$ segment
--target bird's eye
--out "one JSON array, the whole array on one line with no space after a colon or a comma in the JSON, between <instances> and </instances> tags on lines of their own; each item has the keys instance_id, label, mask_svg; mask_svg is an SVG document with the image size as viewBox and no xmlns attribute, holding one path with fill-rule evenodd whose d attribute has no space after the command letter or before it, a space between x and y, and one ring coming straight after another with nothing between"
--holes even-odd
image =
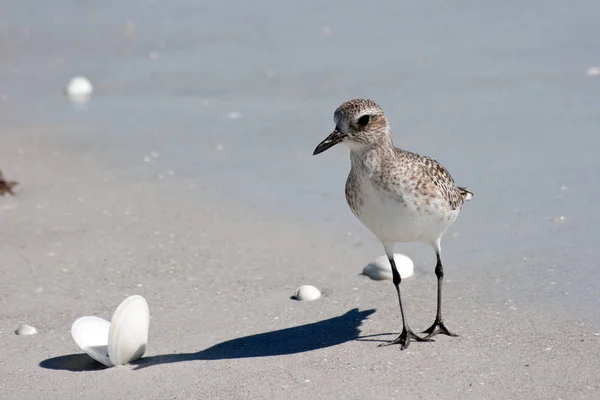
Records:
<instances>
[{"instance_id":1,"label":"bird's eye","mask_svg":"<svg viewBox=\"0 0 600 400\"><path fill-rule=\"evenodd\" d=\"M363 115L357 120L357 124L362 127L366 126L369 123L370 119L370 115Z\"/></svg>"}]
</instances>

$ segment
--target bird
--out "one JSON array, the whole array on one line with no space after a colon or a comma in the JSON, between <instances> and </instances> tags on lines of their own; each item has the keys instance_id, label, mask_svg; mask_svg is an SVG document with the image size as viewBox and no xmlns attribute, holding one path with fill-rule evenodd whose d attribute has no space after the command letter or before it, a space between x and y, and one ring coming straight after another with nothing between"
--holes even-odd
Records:
<instances>
[{"instance_id":1,"label":"bird","mask_svg":"<svg viewBox=\"0 0 600 400\"><path fill-rule=\"evenodd\" d=\"M474 195L467 188L457 186L447 169L435 159L394 147L389 121L379 105L370 99L352 99L341 104L334 112L335 129L315 149L312 155L317 155L340 143L344 143L350 150L351 168L346 182L345 195L349 207L358 220L376 236L382 244L392 269L392 281L396 289L402 322L402 331L396 339L381 344L379 346L400 345L402 350L406 349L412 340L420 342L432 341L436 335L459 336L446 328L442 315L442 291L444 272L441 256L441 241L444 234L456 219L463 206ZM429 328L422 332L425 336L419 336L410 328L401 295L401 278L394 261L394 249L395 243L422 242L432 247L436 256L435 274L437 278L437 306L435 320Z\"/></svg>"}]
</instances>

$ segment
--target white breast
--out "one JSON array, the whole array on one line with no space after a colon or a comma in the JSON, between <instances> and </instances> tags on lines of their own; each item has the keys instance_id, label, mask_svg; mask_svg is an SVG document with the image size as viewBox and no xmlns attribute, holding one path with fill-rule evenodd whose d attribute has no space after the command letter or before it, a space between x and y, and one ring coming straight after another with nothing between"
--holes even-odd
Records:
<instances>
[{"instance_id":1,"label":"white breast","mask_svg":"<svg viewBox=\"0 0 600 400\"><path fill-rule=\"evenodd\" d=\"M357 181L362 199L360 206L352 210L358 219L376 236L382 241L395 242L424 242L432 245L448 228L456 218L458 211L449 212L434 201L426 205L423 199L419 199L416 193L408 188L398 188L398 192L394 193L375 187L367 177L363 175Z\"/></svg>"}]
</instances>

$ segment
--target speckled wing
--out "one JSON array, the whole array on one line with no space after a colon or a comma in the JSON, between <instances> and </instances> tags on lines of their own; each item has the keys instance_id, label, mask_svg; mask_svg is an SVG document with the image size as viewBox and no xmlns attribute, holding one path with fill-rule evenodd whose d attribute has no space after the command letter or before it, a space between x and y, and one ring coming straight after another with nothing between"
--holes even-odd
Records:
<instances>
[{"instance_id":1,"label":"speckled wing","mask_svg":"<svg viewBox=\"0 0 600 400\"><path fill-rule=\"evenodd\" d=\"M410 159L410 164L414 166L413 173L417 183L415 189L425 197L435 192L434 188L447 200L450 207L454 210L462 207L465 201L469 201L473 194L465 188L456 186L452 177L445 167L435 160L431 158L407 151L396 149L399 158L405 157Z\"/></svg>"}]
</instances>

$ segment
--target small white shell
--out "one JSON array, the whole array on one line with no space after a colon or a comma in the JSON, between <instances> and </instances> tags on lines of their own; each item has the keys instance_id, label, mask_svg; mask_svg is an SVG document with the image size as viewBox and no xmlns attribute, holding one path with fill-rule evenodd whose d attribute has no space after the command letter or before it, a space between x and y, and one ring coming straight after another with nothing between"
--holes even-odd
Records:
<instances>
[{"instance_id":1,"label":"small white shell","mask_svg":"<svg viewBox=\"0 0 600 400\"><path fill-rule=\"evenodd\" d=\"M69 96L75 96L90 95L93 91L93 86L91 82L87 77L83 76L75 76L67 83L66 91Z\"/></svg>"},{"instance_id":2,"label":"small white shell","mask_svg":"<svg viewBox=\"0 0 600 400\"><path fill-rule=\"evenodd\" d=\"M91 316L84 316L76 320L72 325L71 330L71 334L77 345L91 357L97 361L109 367L113 366L108 355L108 342L110 323L102 318Z\"/></svg>"},{"instance_id":3,"label":"small white shell","mask_svg":"<svg viewBox=\"0 0 600 400\"><path fill-rule=\"evenodd\" d=\"M108 337L108 353L110 357L110 361L115 365L123 365L141 358L145 352L148 340L149 320L149 309L146 300L141 296L137 295L133 295L124 300L119 306L113 315L110 325L110 329Z\"/></svg>"},{"instance_id":4,"label":"small white shell","mask_svg":"<svg viewBox=\"0 0 600 400\"><path fill-rule=\"evenodd\" d=\"M90 99L91 95L93 91L93 87L89 79L83 76L76 76L70 80L66 87L65 91L70 102L76 105L83 105L87 103Z\"/></svg>"},{"instance_id":5,"label":"small white shell","mask_svg":"<svg viewBox=\"0 0 600 400\"><path fill-rule=\"evenodd\" d=\"M24 324L17 328L14 333L17 335L33 335L38 333L35 327L28 325Z\"/></svg>"},{"instance_id":6,"label":"small white shell","mask_svg":"<svg viewBox=\"0 0 600 400\"><path fill-rule=\"evenodd\" d=\"M321 295L321 292L315 287L311 285L302 285L296 290L295 295L296 299L300 301L310 301L318 299Z\"/></svg>"},{"instance_id":7,"label":"small white shell","mask_svg":"<svg viewBox=\"0 0 600 400\"><path fill-rule=\"evenodd\" d=\"M392 280L392 276L391 265L386 255L378 257L373 263L371 263L363 269L363 274L374 280ZM402 279L406 279L413 276L414 272L414 263L408 256L397 253L394 256L394 261Z\"/></svg>"}]
</instances>

